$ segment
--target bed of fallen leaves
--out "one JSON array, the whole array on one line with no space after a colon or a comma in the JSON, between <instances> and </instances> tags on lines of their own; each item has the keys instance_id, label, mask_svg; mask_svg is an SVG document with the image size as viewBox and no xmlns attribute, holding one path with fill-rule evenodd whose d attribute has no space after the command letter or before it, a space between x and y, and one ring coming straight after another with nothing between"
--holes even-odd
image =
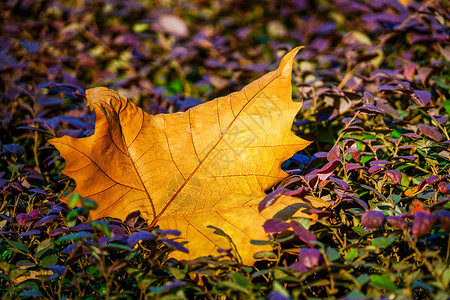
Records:
<instances>
[{"instance_id":1,"label":"bed of fallen leaves","mask_svg":"<svg viewBox=\"0 0 450 300\"><path fill-rule=\"evenodd\" d=\"M305 1L119 1L103 0L81 1L29 1L12 0L0 2L0 147L0 295L4 298L175 298L348 298L447 299L449 284L450 177L449 16L444 1ZM151 114L183 111L202 102L235 91L275 67L280 57L296 45L305 45L294 64L294 99L305 101L292 130L313 144L284 163L283 168L291 175L271 192L261 205L267 205L283 194L328 202L331 207L324 211L313 211L314 220L298 218L288 222L269 220L264 227L268 235L267 240L253 242L273 246L273 251L254 253L259 261L253 266L241 265L231 249L223 249L215 256L183 262L168 258L171 251L185 251L175 231L150 228L138 212L131 213L124 221L113 219L90 220L88 215L98 204L75 194L66 205L58 200L75 187L73 181L60 173L65 163L47 139L67 135L82 137L93 134L94 115L84 106L84 89L101 85L116 90ZM305 242L305 228L316 237ZM216 234L226 234L216 227Z\"/></svg>"}]
</instances>

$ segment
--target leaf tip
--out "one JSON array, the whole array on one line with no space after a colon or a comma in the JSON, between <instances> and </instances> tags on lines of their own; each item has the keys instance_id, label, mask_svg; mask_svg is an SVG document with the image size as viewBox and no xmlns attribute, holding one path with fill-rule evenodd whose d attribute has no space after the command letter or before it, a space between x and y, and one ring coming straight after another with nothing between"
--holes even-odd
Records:
<instances>
[{"instance_id":1,"label":"leaf tip","mask_svg":"<svg viewBox=\"0 0 450 300\"><path fill-rule=\"evenodd\" d=\"M292 73L293 62L295 57L299 50L300 50L305 47L303 46L297 46L292 50L285 55L282 59L279 66L280 73L282 77L289 78L291 77Z\"/></svg>"}]
</instances>

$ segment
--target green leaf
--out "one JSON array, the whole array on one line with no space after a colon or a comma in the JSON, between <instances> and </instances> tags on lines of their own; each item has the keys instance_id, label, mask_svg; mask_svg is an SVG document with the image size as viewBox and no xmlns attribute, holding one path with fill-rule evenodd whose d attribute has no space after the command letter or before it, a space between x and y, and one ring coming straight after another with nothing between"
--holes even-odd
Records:
<instances>
[{"instance_id":1,"label":"green leaf","mask_svg":"<svg viewBox=\"0 0 450 300\"><path fill-rule=\"evenodd\" d=\"M98 205L94 200L86 198L81 198L81 201L82 207L88 210L96 210L98 207Z\"/></svg>"},{"instance_id":2,"label":"green leaf","mask_svg":"<svg viewBox=\"0 0 450 300\"><path fill-rule=\"evenodd\" d=\"M106 244L101 246L101 249L108 250L124 251L128 251L131 252L132 250L132 248L126 245L121 244L117 243L108 243Z\"/></svg>"},{"instance_id":3,"label":"green leaf","mask_svg":"<svg viewBox=\"0 0 450 300\"><path fill-rule=\"evenodd\" d=\"M72 234L69 234L59 238L57 241L57 242L68 241L73 241L85 239L92 239L93 237L92 233L83 231L75 233Z\"/></svg>"},{"instance_id":4,"label":"green leaf","mask_svg":"<svg viewBox=\"0 0 450 300\"><path fill-rule=\"evenodd\" d=\"M53 254L54 255L49 255L45 257L41 260L40 261L40 265L44 267L52 266L57 264L58 260L58 256Z\"/></svg>"},{"instance_id":5,"label":"green leaf","mask_svg":"<svg viewBox=\"0 0 450 300\"><path fill-rule=\"evenodd\" d=\"M81 198L80 194L79 193L75 193L69 196L67 204L68 204L69 208L72 208L76 206L78 202Z\"/></svg>"},{"instance_id":6,"label":"green leaf","mask_svg":"<svg viewBox=\"0 0 450 300\"><path fill-rule=\"evenodd\" d=\"M333 248L326 248L325 251L327 257L329 261L333 261L338 260L341 256L341 255L338 251Z\"/></svg>"},{"instance_id":7,"label":"green leaf","mask_svg":"<svg viewBox=\"0 0 450 300\"><path fill-rule=\"evenodd\" d=\"M267 240L251 240L250 243L254 245L274 245L275 243L271 241Z\"/></svg>"},{"instance_id":8,"label":"green leaf","mask_svg":"<svg viewBox=\"0 0 450 300\"><path fill-rule=\"evenodd\" d=\"M171 274L178 280L181 280L185 278L186 274L186 272L185 271L178 268L169 266L168 269Z\"/></svg>"},{"instance_id":9,"label":"green leaf","mask_svg":"<svg viewBox=\"0 0 450 300\"><path fill-rule=\"evenodd\" d=\"M357 226L353 226L352 228L355 232L361 236L366 234L366 233L363 227Z\"/></svg>"},{"instance_id":10,"label":"green leaf","mask_svg":"<svg viewBox=\"0 0 450 300\"><path fill-rule=\"evenodd\" d=\"M262 251L254 254L253 257L256 259L276 259L278 258L276 254L270 251Z\"/></svg>"},{"instance_id":11,"label":"green leaf","mask_svg":"<svg viewBox=\"0 0 450 300\"><path fill-rule=\"evenodd\" d=\"M27 246L23 243L18 241L8 241L7 239L7 243L14 248L20 252L24 254L29 254L31 253Z\"/></svg>"},{"instance_id":12,"label":"green leaf","mask_svg":"<svg viewBox=\"0 0 450 300\"><path fill-rule=\"evenodd\" d=\"M373 158L375 156L371 155L362 155L361 160L361 165L365 164L367 162Z\"/></svg>"},{"instance_id":13,"label":"green leaf","mask_svg":"<svg viewBox=\"0 0 450 300\"><path fill-rule=\"evenodd\" d=\"M40 258L43 254L49 250L54 248L55 244L52 238L48 238L40 243L36 248L35 252L35 256L36 258Z\"/></svg>"},{"instance_id":14,"label":"green leaf","mask_svg":"<svg viewBox=\"0 0 450 300\"><path fill-rule=\"evenodd\" d=\"M450 268L448 268L443 272L442 276L442 280L445 286L449 286L448 285L450 281Z\"/></svg>"},{"instance_id":15,"label":"green leaf","mask_svg":"<svg viewBox=\"0 0 450 300\"><path fill-rule=\"evenodd\" d=\"M370 280L370 278L368 274L365 273L361 275L356 278L357 281L361 286L369 282Z\"/></svg>"},{"instance_id":16,"label":"green leaf","mask_svg":"<svg viewBox=\"0 0 450 300\"><path fill-rule=\"evenodd\" d=\"M220 283L222 284L221 285L232 289L235 290L240 291L246 294L249 294L249 291L243 287L233 282L229 282L225 281Z\"/></svg>"},{"instance_id":17,"label":"green leaf","mask_svg":"<svg viewBox=\"0 0 450 300\"><path fill-rule=\"evenodd\" d=\"M385 289L391 292L397 290L398 288L390 279L382 275L372 274L374 275L370 275L370 283L374 286L378 288Z\"/></svg>"},{"instance_id":18,"label":"green leaf","mask_svg":"<svg viewBox=\"0 0 450 300\"><path fill-rule=\"evenodd\" d=\"M241 274L237 272L235 272L232 274L232 278L234 282L240 286L247 288L251 286L251 284L247 277L246 277Z\"/></svg>"},{"instance_id":19,"label":"green leaf","mask_svg":"<svg viewBox=\"0 0 450 300\"><path fill-rule=\"evenodd\" d=\"M385 201L387 201L386 197L374 188L373 187L362 184L360 186L373 192L377 195L382 199Z\"/></svg>"},{"instance_id":20,"label":"green leaf","mask_svg":"<svg viewBox=\"0 0 450 300\"><path fill-rule=\"evenodd\" d=\"M389 246L396 241L397 238L395 237L378 237L374 239L373 238L372 245L375 246L377 248L385 248Z\"/></svg>"},{"instance_id":21,"label":"green leaf","mask_svg":"<svg viewBox=\"0 0 450 300\"><path fill-rule=\"evenodd\" d=\"M349 252L347 254L346 258L351 261L352 261L358 257L359 255L358 250L355 248L351 248Z\"/></svg>"},{"instance_id":22,"label":"green leaf","mask_svg":"<svg viewBox=\"0 0 450 300\"><path fill-rule=\"evenodd\" d=\"M395 204L399 203L401 201L402 197L400 195L392 194L388 196L388 200L392 201Z\"/></svg>"}]
</instances>

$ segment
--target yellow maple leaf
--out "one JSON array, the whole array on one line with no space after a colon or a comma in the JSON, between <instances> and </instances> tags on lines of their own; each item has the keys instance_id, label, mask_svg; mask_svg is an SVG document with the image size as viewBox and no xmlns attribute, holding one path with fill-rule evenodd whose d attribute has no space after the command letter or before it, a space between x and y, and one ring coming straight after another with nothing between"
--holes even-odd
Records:
<instances>
[{"instance_id":1,"label":"yellow maple leaf","mask_svg":"<svg viewBox=\"0 0 450 300\"><path fill-rule=\"evenodd\" d=\"M283 196L272 206L260 213L256 207L267 190L285 178L287 174L280 168L281 163L311 143L298 137L291 131L292 123L302 104L291 100L292 88L291 80L293 60L301 47L297 47L283 57L278 68L246 86L241 91L204 103L185 112L169 114L149 115L117 93L106 88L95 88L86 91L87 103L96 114L95 135L83 138L63 137L49 140L60 152L66 163L63 173L73 178L77 185L74 191L97 201L100 207L92 214L95 219L108 216L123 219L132 211L140 210L152 225L156 224L165 229L178 229L188 242L189 255L176 258L193 258L216 253L217 248L230 248L230 242L222 236L213 234L212 228L220 228L231 237L244 263L252 263L254 253L263 247L250 244L250 239L262 239L266 237L262 225L265 220L274 216L284 218L301 209L309 208L297 198Z\"/></svg>"}]
</instances>

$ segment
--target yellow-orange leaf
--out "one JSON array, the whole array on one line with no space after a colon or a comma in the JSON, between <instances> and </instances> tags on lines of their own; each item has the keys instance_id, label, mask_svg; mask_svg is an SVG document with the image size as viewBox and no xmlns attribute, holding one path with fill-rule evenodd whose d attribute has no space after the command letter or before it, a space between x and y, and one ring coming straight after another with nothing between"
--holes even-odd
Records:
<instances>
[{"instance_id":1,"label":"yellow-orange leaf","mask_svg":"<svg viewBox=\"0 0 450 300\"><path fill-rule=\"evenodd\" d=\"M251 263L253 253L262 247L249 244L250 239L265 239L262 223L287 206L277 217L308 207L296 198L282 196L277 203L261 213L257 209L258 202L265 196L265 191L288 176L280 167L281 163L311 143L296 136L291 130L293 120L301 107L301 103L292 101L291 75L294 57L300 48L295 48L283 58L278 69L267 74L237 92L208 102L181 113L149 115L117 93L106 88L87 89L87 104L96 113L95 134L85 138L60 137L50 141L60 152L67 163L63 173L75 179L77 185L75 191L98 202L99 207L93 214L94 218L109 216L123 219L132 211L139 210L153 224L157 224L166 229L179 229L187 242L191 258L209 254L216 255L216 248L229 248L230 244L226 238L214 234L209 225L222 229L231 237L245 263Z\"/></svg>"}]
</instances>

